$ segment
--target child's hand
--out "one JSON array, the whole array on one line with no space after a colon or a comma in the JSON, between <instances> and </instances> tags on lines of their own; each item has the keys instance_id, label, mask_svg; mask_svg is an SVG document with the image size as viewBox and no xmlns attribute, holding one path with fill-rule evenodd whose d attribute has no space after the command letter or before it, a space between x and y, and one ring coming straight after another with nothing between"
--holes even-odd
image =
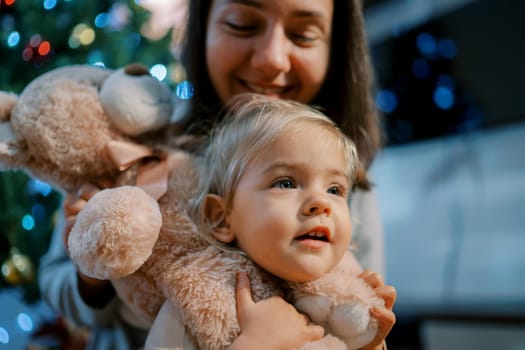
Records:
<instances>
[{"instance_id":1,"label":"child's hand","mask_svg":"<svg viewBox=\"0 0 525 350\"><path fill-rule=\"evenodd\" d=\"M374 272L365 269L359 276L373 288L378 296L384 300L385 304L385 308L373 308L370 312L372 317L378 321L379 325L378 333L371 343L361 349L365 350L383 349L383 343L390 332L395 323L396 319L395 315L392 310L396 299L397 293L394 287L389 285L385 285L380 275Z\"/></svg>"},{"instance_id":2,"label":"child's hand","mask_svg":"<svg viewBox=\"0 0 525 350\"><path fill-rule=\"evenodd\" d=\"M309 325L309 321L308 317L300 313L290 304L279 297L274 297L255 303L252 298L249 278L245 274L239 273L237 283L237 312L239 324L241 328L241 334L234 342L229 350L238 349L296 349L301 347L308 342L318 340L323 336L324 332L323 327L316 325Z\"/></svg>"}]
</instances>

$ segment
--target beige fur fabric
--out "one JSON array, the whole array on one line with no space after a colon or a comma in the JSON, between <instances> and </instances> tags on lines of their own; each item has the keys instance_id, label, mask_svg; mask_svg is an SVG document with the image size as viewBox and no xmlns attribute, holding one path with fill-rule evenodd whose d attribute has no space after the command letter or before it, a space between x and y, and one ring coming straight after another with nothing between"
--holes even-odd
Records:
<instances>
[{"instance_id":1,"label":"beige fur fabric","mask_svg":"<svg viewBox=\"0 0 525 350\"><path fill-rule=\"evenodd\" d=\"M140 315L152 320L165 300L172 302L180 311L183 319L202 349L224 349L239 335L235 305L235 275L240 270L249 274L255 301L274 295L282 295L326 329L328 335L318 342L308 344L307 349L357 349L375 336L378 326L369 314L370 307L383 304L369 287L357 278L360 269L349 252L333 272L314 282L302 284L291 284L277 279L259 268L243 255L233 252L223 252L201 239L185 210L188 201L193 195L197 175L192 156L176 147L193 142L189 137L172 138L166 127L142 135L144 125L159 127L162 120L168 120L171 109L165 106L166 98L161 96L163 89L110 89L112 93L133 91L134 95L123 99L101 98L101 89L108 80L114 78L123 85L144 84L145 79L134 79L145 72L136 68L119 75L110 70L89 66L70 66L56 69L37 78L18 96L0 91L0 163L9 168L17 168L52 184L63 191L74 192L82 185L110 178L116 187L98 192L79 214L69 237L68 246L72 258L82 272L93 277L110 279L122 300ZM169 169L167 191L157 202L140 188L134 186L141 162L123 171L119 170L107 154L106 147L109 141L122 141L146 146L166 160ZM158 110L149 106L131 108L144 112L131 115L119 108L124 102L137 103L141 101L158 101ZM116 111L123 112L118 118L133 135L124 132L111 120ZM133 119L140 115L150 119L138 129L133 129ZM145 99L139 95L149 93L153 95ZM146 79L150 85L158 82Z\"/></svg>"}]
</instances>

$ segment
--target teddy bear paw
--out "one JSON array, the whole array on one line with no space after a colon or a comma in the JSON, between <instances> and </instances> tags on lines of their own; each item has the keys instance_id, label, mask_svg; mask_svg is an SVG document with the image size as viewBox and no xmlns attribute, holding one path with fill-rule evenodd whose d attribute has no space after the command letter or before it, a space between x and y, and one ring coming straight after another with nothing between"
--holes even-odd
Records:
<instances>
[{"instance_id":1,"label":"teddy bear paw","mask_svg":"<svg viewBox=\"0 0 525 350\"><path fill-rule=\"evenodd\" d=\"M150 257L154 245L158 237L162 223L162 216L157 202L140 188L132 186L123 186L115 188L103 190L94 195L86 204L77 216L76 221L68 238L68 247L71 257L82 273L99 279L114 279L126 276L136 271Z\"/></svg>"},{"instance_id":2,"label":"teddy bear paw","mask_svg":"<svg viewBox=\"0 0 525 350\"><path fill-rule=\"evenodd\" d=\"M369 310L369 306L357 300L352 301L341 303L333 307L328 318L329 332L344 340L347 345L348 349L358 349L367 344L375 337L378 329L378 325L376 321L370 317Z\"/></svg>"}]
</instances>

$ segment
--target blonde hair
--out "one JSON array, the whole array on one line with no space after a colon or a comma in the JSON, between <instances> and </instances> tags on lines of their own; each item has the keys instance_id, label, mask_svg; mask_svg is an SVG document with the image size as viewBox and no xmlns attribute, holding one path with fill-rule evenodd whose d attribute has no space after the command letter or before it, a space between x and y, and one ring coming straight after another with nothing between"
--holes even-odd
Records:
<instances>
[{"instance_id":1,"label":"blonde hair","mask_svg":"<svg viewBox=\"0 0 525 350\"><path fill-rule=\"evenodd\" d=\"M314 123L332 132L343 150L346 164L346 172L349 180L354 183L361 169L355 145L337 126L334 122L318 110L304 104L288 100L277 99L255 94L240 94L233 98L226 107L226 114L221 123L214 128L203 156L200 165L198 196L192 206L193 218L208 241L217 243L209 234L215 223L206 222L204 214L207 194L216 194L224 199L227 212L232 209L234 194L239 181L247 166L256 159L258 154L275 141L288 126L299 127L299 123L307 122Z\"/></svg>"}]
</instances>

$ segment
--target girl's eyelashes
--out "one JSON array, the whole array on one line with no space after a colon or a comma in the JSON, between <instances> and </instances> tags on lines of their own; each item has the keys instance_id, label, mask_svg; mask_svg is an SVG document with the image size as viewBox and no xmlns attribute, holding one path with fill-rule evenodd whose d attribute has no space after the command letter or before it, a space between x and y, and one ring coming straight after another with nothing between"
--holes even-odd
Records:
<instances>
[{"instance_id":1,"label":"girl's eyelashes","mask_svg":"<svg viewBox=\"0 0 525 350\"><path fill-rule=\"evenodd\" d=\"M287 189L291 189L296 187L295 183L292 178L286 177L282 177L275 180L271 183L271 188Z\"/></svg>"},{"instance_id":2,"label":"girl's eyelashes","mask_svg":"<svg viewBox=\"0 0 525 350\"><path fill-rule=\"evenodd\" d=\"M333 185L328 188L327 192L334 195L342 197L346 197L347 193L347 189L345 186L341 185Z\"/></svg>"}]
</instances>

